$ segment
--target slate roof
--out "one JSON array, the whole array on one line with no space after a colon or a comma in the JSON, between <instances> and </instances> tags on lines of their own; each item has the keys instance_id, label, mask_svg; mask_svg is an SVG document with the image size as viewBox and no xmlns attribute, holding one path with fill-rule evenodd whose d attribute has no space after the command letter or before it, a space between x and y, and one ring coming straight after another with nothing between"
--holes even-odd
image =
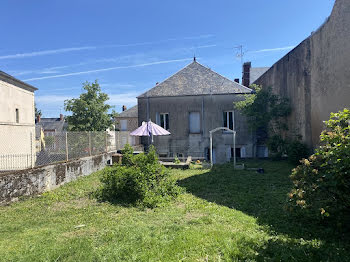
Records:
<instances>
[{"instance_id":1,"label":"slate roof","mask_svg":"<svg viewBox=\"0 0 350 262\"><path fill-rule=\"evenodd\" d=\"M261 76L271 67L251 67L250 70L250 82L248 83L252 84Z\"/></svg>"},{"instance_id":2,"label":"slate roof","mask_svg":"<svg viewBox=\"0 0 350 262\"><path fill-rule=\"evenodd\" d=\"M34 92L34 91L38 90L38 89L26 83L21 81L22 80L17 79L14 77L2 71L0 71L0 80L16 86L24 89L28 91Z\"/></svg>"},{"instance_id":3,"label":"slate roof","mask_svg":"<svg viewBox=\"0 0 350 262\"><path fill-rule=\"evenodd\" d=\"M240 84L230 80L195 61L193 62L161 83L151 89L138 97L138 98L151 97L177 96L198 95L223 94L234 94L251 93L252 90Z\"/></svg>"},{"instance_id":4,"label":"slate roof","mask_svg":"<svg viewBox=\"0 0 350 262\"><path fill-rule=\"evenodd\" d=\"M68 123L65 120L61 121L60 118L41 118L39 123L36 123L36 126L40 126L42 127L44 131L50 130L54 130L57 132L62 132L67 130Z\"/></svg>"},{"instance_id":5,"label":"slate roof","mask_svg":"<svg viewBox=\"0 0 350 262\"><path fill-rule=\"evenodd\" d=\"M137 118L138 116L138 106L136 105L132 107L131 108L124 111L120 113L117 117L118 119L118 117L123 118Z\"/></svg>"}]
</instances>

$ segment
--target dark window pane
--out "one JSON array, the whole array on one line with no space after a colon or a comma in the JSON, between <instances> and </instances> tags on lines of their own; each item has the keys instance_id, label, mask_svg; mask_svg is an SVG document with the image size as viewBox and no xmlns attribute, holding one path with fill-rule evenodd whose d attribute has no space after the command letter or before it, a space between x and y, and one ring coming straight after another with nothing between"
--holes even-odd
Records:
<instances>
[{"instance_id":1,"label":"dark window pane","mask_svg":"<svg viewBox=\"0 0 350 262\"><path fill-rule=\"evenodd\" d=\"M227 127L228 127L227 124L227 112L224 112L223 115L224 125L222 126Z\"/></svg>"},{"instance_id":2,"label":"dark window pane","mask_svg":"<svg viewBox=\"0 0 350 262\"><path fill-rule=\"evenodd\" d=\"M233 112L229 112L229 129L233 130Z\"/></svg>"},{"instance_id":3,"label":"dark window pane","mask_svg":"<svg viewBox=\"0 0 350 262\"><path fill-rule=\"evenodd\" d=\"M165 114L166 121L165 119L166 127L164 128L168 130L169 128L169 114Z\"/></svg>"},{"instance_id":4,"label":"dark window pane","mask_svg":"<svg viewBox=\"0 0 350 262\"><path fill-rule=\"evenodd\" d=\"M165 128L164 123L164 114L161 114L160 117L160 126L164 128Z\"/></svg>"}]
</instances>

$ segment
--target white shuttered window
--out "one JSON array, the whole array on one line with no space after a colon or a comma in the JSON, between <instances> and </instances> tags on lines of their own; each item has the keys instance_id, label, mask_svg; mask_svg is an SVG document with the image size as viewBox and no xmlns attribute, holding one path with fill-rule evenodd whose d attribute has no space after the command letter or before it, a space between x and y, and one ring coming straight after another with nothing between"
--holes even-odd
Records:
<instances>
[{"instance_id":1,"label":"white shuttered window","mask_svg":"<svg viewBox=\"0 0 350 262\"><path fill-rule=\"evenodd\" d=\"M198 112L190 112L189 115L189 125L190 133L200 133L200 113Z\"/></svg>"}]
</instances>

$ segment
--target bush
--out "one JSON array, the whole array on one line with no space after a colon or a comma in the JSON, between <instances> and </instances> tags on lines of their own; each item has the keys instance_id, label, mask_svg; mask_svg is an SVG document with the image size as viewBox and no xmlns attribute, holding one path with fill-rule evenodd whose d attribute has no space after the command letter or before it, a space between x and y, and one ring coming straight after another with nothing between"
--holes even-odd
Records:
<instances>
[{"instance_id":1,"label":"bush","mask_svg":"<svg viewBox=\"0 0 350 262\"><path fill-rule=\"evenodd\" d=\"M328 221L342 229L349 228L348 222L350 218L350 116L350 111L345 109L336 113L332 113L329 121L325 121L327 130L323 131L320 137L323 144L320 148L316 150L316 153L307 159L303 160L301 165L294 169L291 176L294 186L292 190L289 194L288 209L292 212L317 220Z\"/></svg>"},{"instance_id":2,"label":"bush","mask_svg":"<svg viewBox=\"0 0 350 262\"><path fill-rule=\"evenodd\" d=\"M300 160L308 157L309 155L309 150L307 146L305 144L298 140L293 140L287 144L286 150L288 157L288 161L295 165L300 164Z\"/></svg>"},{"instance_id":3,"label":"bush","mask_svg":"<svg viewBox=\"0 0 350 262\"><path fill-rule=\"evenodd\" d=\"M101 179L102 185L98 191L98 195L102 200L106 200L112 202L118 202L136 205L139 206L152 208L157 206L164 202L174 198L181 192L181 188L176 185L176 180L171 177L165 167L160 164L154 148L151 147L148 154L139 154L134 156L130 150L130 146L126 146L123 151L125 153L123 156L123 166L118 165L106 168L103 172Z\"/></svg>"}]
</instances>

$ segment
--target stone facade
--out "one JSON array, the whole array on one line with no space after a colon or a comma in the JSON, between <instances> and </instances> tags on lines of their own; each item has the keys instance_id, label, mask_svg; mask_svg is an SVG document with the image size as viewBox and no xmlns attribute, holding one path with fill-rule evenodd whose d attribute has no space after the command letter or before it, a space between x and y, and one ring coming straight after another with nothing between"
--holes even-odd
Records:
<instances>
[{"instance_id":1,"label":"stone facade","mask_svg":"<svg viewBox=\"0 0 350 262\"><path fill-rule=\"evenodd\" d=\"M161 156L168 157L182 157L192 156L193 159L204 159L209 160L209 149L210 145L209 136L209 131L224 125L223 114L226 111L234 111L234 127L237 132L236 141L236 147L241 155L241 157L252 157L255 155L254 150L252 134L249 130L246 120L239 112L234 110L233 102L242 99L240 95L232 94L227 94L223 95L213 95L170 97L162 97L138 98L139 116L139 125L149 117L154 122L156 122L156 113L163 112L169 114L169 129L171 136L154 136L154 144ZM232 133L219 131L213 135L213 143L214 153L213 160L218 163L228 161L232 157L233 139ZM200 133L190 133L189 112L199 112L200 116ZM148 146L150 140L144 137L141 142ZM147 108L149 108L149 114L147 114Z\"/></svg>"},{"instance_id":2,"label":"stone facade","mask_svg":"<svg viewBox=\"0 0 350 262\"><path fill-rule=\"evenodd\" d=\"M346 0L336 0L332 13L325 23L315 32L275 64L254 83L266 87L272 87L273 92L290 99L293 111L288 121L289 127L289 135L301 134L305 143L314 148L319 144L319 136L324 127L323 122L329 118L331 112L335 112L350 106L350 1Z\"/></svg>"}]
</instances>

